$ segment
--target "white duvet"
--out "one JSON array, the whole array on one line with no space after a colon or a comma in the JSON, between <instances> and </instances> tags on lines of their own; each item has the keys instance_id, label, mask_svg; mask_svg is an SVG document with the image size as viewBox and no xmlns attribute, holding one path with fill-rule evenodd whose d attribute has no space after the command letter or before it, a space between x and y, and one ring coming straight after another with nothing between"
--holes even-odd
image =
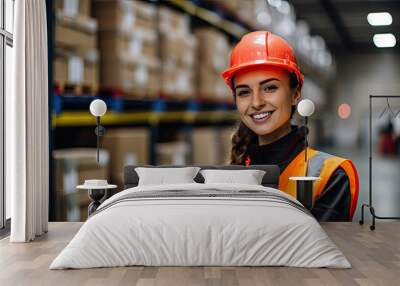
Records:
<instances>
[{"instance_id":1,"label":"white duvet","mask_svg":"<svg viewBox=\"0 0 400 286\"><path fill-rule=\"evenodd\" d=\"M99 208L99 212L89 218L82 226L76 235L50 265L50 269L106 267L135 265L156 266L278 266L348 268L352 266L313 217L297 207L274 199L266 200L261 198L231 197L198 197L146 198L134 200L119 200L137 192L179 190L206 192L210 189L217 191L240 191L253 190L264 191L299 204L298 202L278 190L261 186L233 184L194 184L143 186L127 189L106 200Z\"/></svg>"}]
</instances>

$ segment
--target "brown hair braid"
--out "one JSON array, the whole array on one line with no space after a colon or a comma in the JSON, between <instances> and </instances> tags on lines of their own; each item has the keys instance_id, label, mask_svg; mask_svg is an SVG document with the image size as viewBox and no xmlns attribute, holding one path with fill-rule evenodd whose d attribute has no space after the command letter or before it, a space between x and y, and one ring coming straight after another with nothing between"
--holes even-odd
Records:
<instances>
[{"instance_id":1,"label":"brown hair braid","mask_svg":"<svg viewBox=\"0 0 400 286\"><path fill-rule=\"evenodd\" d=\"M233 134L232 139L231 160L230 164L239 165L245 165L245 162L247 153L247 149L250 143L254 143L258 142L258 136L242 122L240 121L237 131Z\"/></svg>"},{"instance_id":2,"label":"brown hair braid","mask_svg":"<svg viewBox=\"0 0 400 286\"><path fill-rule=\"evenodd\" d=\"M258 144L258 136L241 121L240 122L238 128L232 136L232 140L231 159L230 164L239 165L245 165L246 158L248 153L248 147L251 143ZM293 73L289 73L289 82L291 89L299 88L299 82L296 75ZM294 104L292 107L290 119L292 119L296 109ZM233 95L236 101L235 89L233 89ZM234 88L234 78L232 78L232 85Z\"/></svg>"}]
</instances>

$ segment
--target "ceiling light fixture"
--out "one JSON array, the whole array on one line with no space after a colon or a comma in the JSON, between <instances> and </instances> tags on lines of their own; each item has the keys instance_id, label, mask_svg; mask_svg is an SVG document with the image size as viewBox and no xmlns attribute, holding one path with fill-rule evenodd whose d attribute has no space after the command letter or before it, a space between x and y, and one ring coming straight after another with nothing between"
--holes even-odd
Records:
<instances>
[{"instance_id":1,"label":"ceiling light fixture","mask_svg":"<svg viewBox=\"0 0 400 286\"><path fill-rule=\"evenodd\" d=\"M392 17L390 13L386 12L380 12L376 13L369 13L367 16L367 20L370 25L375 26L384 26L391 25L392 23Z\"/></svg>"},{"instance_id":2,"label":"ceiling light fixture","mask_svg":"<svg viewBox=\"0 0 400 286\"><path fill-rule=\"evenodd\" d=\"M380 48L384 48L393 47L396 45L396 39L394 35L390 33L387 33L383 34L375 34L373 37L373 41L376 47Z\"/></svg>"}]
</instances>

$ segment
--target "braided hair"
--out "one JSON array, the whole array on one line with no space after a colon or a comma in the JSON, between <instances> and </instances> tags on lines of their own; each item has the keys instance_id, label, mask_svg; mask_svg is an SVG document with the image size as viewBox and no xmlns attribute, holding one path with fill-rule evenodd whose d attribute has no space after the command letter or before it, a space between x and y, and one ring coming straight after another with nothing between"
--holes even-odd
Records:
<instances>
[{"instance_id":1,"label":"braided hair","mask_svg":"<svg viewBox=\"0 0 400 286\"><path fill-rule=\"evenodd\" d=\"M240 121L237 129L232 136L232 146L230 160L230 164L237 165L245 165L246 158L248 154L248 147L252 144L258 144L258 135L249 128L241 121ZM299 86L299 82L296 75L293 73L289 73L289 80L290 88L293 89L297 88ZM296 105L292 105L291 115L289 116L291 120L296 110ZM236 95L234 89L233 94L236 102ZM232 86L234 86L234 80L232 77Z\"/></svg>"}]
</instances>

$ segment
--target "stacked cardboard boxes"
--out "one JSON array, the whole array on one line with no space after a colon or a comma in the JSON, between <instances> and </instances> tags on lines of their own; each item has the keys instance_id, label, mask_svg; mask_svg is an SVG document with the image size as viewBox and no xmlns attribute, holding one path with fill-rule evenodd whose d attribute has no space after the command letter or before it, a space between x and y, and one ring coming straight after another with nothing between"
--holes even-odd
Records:
<instances>
[{"instance_id":1,"label":"stacked cardboard boxes","mask_svg":"<svg viewBox=\"0 0 400 286\"><path fill-rule=\"evenodd\" d=\"M96 93L98 88L98 62L97 39L97 24L96 20L90 17L90 0L55 0L56 14L55 41L56 48L55 51L54 70L54 85L64 91L71 91L76 94L85 93Z\"/></svg>"},{"instance_id":2,"label":"stacked cardboard boxes","mask_svg":"<svg viewBox=\"0 0 400 286\"><path fill-rule=\"evenodd\" d=\"M274 19L272 6L277 6L280 1L262 0L207 0L217 7L217 8L229 13L242 22L248 25L254 29L267 30L272 30ZM280 13L282 17L282 13L278 12Z\"/></svg>"},{"instance_id":3,"label":"stacked cardboard boxes","mask_svg":"<svg viewBox=\"0 0 400 286\"><path fill-rule=\"evenodd\" d=\"M188 156L189 158L190 147L187 142L181 141L175 141L171 142L159 143L156 145L157 153L157 165L186 165L189 163Z\"/></svg>"},{"instance_id":4,"label":"stacked cardboard boxes","mask_svg":"<svg viewBox=\"0 0 400 286\"><path fill-rule=\"evenodd\" d=\"M237 14L240 19L247 24L253 27L255 27L254 24L257 18L256 17L254 8L255 2L254 0L249 0L245 1L239 1L237 5L237 8L239 12L240 10L240 14Z\"/></svg>"},{"instance_id":5,"label":"stacked cardboard boxes","mask_svg":"<svg viewBox=\"0 0 400 286\"><path fill-rule=\"evenodd\" d=\"M168 98L178 99L189 99L193 97L195 93L195 73L196 59L197 39L189 31L189 21L188 16L180 12L164 7L160 7L158 12L159 22L159 32L160 48L161 64L162 68L161 73L161 94Z\"/></svg>"},{"instance_id":6,"label":"stacked cardboard boxes","mask_svg":"<svg viewBox=\"0 0 400 286\"><path fill-rule=\"evenodd\" d=\"M101 60L101 68L100 75L102 88L123 91L127 97L153 98L158 96L159 92L159 59L157 45L157 12L156 7L151 4L140 1L128 1L120 0L116 1L102 0L98 0L94 2L94 14L99 24L99 44Z\"/></svg>"},{"instance_id":7,"label":"stacked cardboard boxes","mask_svg":"<svg viewBox=\"0 0 400 286\"><path fill-rule=\"evenodd\" d=\"M107 131L103 141L103 147L110 153L110 175L112 182L116 184L121 188L123 185L123 170L125 165L145 165L149 164L149 152L150 138L149 129L145 128L122 128L120 129L114 129Z\"/></svg>"},{"instance_id":8,"label":"stacked cardboard boxes","mask_svg":"<svg viewBox=\"0 0 400 286\"><path fill-rule=\"evenodd\" d=\"M193 144L192 148L193 152L193 164L198 165L225 165L230 164L230 157L232 145L232 136L234 133L236 127L204 127L200 128L193 129L192 140Z\"/></svg>"},{"instance_id":9,"label":"stacked cardboard boxes","mask_svg":"<svg viewBox=\"0 0 400 286\"><path fill-rule=\"evenodd\" d=\"M62 10L66 16L68 16L72 18L89 18L91 14L91 1L89 0L56 0L55 2L55 6L57 11L61 11Z\"/></svg>"},{"instance_id":10,"label":"stacked cardboard boxes","mask_svg":"<svg viewBox=\"0 0 400 286\"><path fill-rule=\"evenodd\" d=\"M200 99L208 101L228 102L232 102L232 96L230 91L221 76L222 71L227 68L229 64L230 46L226 35L212 28L202 28L196 29L195 34L199 44L198 51L199 62L202 64L198 66L197 73L198 80L197 85L197 94Z\"/></svg>"},{"instance_id":11,"label":"stacked cardboard boxes","mask_svg":"<svg viewBox=\"0 0 400 286\"><path fill-rule=\"evenodd\" d=\"M218 129L211 127L206 127L202 128L197 128L193 130L192 139L193 144L192 148L193 152L192 156L193 160L193 164L198 165L216 165L220 162L219 155L219 149L218 142L219 144L218 135Z\"/></svg>"},{"instance_id":12,"label":"stacked cardboard boxes","mask_svg":"<svg viewBox=\"0 0 400 286\"><path fill-rule=\"evenodd\" d=\"M282 18L288 17L290 13L288 14L284 14L281 12L277 11L277 5L279 1L252 0L251 0L245 1L237 1L237 11L240 11L240 13L236 13L237 17L242 21L254 29L263 30L268 30L276 33L278 32L274 31L276 26L283 25L280 22ZM287 27L282 28L287 30ZM282 34L278 33L282 36Z\"/></svg>"},{"instance_id":13,"label":"stacked cardboard boxes","mask_svg":"<svg viewBox=\"0 0 400 286\"><path fill-rule=\"evenodd\" d=\"M232 137L236 130L236 126L232 126L228 127L221 127L219 134L219 138L220 158L219 156L220 162L218 162L222 165L229 165L230 163L230 159L232 147Z\"/></svg>"},{"instance_id":14,"label":"stacked cardboard boxes","mask_svg":"<svg viewBox=\"0 0 400 286\"><path fill-rule=\"evenodd\" d=\"M108 168L109 157L108 152L104 150L100 150L99 163L97 163L97 150L90 148L73 148L71 149L62 149L53 151L53 155L55 170L55 197L54 204L56 221L85 221L87 217L87 208L90 202L87 191L85 190L76 190L77 186L84 183L85 180L92 179L109 179Z\"/></svg>"}]
</instances>

